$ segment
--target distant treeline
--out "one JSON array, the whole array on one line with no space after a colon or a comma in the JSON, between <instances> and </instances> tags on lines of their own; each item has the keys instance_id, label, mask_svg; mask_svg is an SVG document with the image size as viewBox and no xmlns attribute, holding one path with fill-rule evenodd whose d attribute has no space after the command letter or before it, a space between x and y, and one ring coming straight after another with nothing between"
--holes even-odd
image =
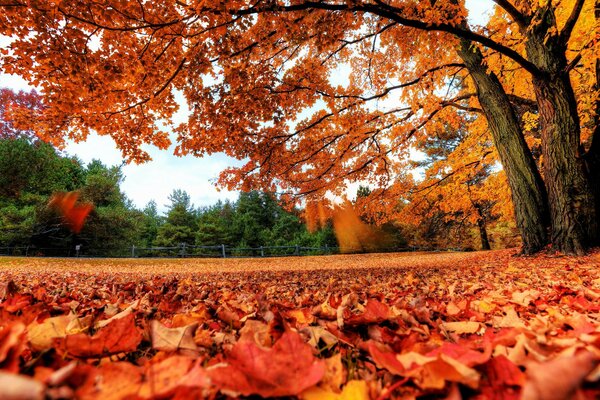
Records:
<instances>
[{"instance_id":1,"label":"distant treeline","mask_svg":"<svg viewBox=\"0 0 600 400\"><path fill-rule=\"evenodd\" d=\"M230 247L291 246L320 247L337 245L331 225L312 233L307 230L298 209L286 210L273 195L255 191L241 194L236 202L218 202L210 207L194 208L186 191L176 190L170 195L166 215L160 215L155 201L150 201L144 209L137 209L119 188L124 177L119 167L109 167L96 160L86 165L76 158L62 155L48 144L25 137L21 138L0 139L0 247L28 247L42 254L53 254L52 250L72 248L79 244L84 253L99 256L121 255L129 247L176 246L182 243L206 246L223 244ZM94 203L94 208L80 233L76 235L69 230L60 216L47 204L54 192L79 191L81 201Z\"/></svg>"}]
</instances>

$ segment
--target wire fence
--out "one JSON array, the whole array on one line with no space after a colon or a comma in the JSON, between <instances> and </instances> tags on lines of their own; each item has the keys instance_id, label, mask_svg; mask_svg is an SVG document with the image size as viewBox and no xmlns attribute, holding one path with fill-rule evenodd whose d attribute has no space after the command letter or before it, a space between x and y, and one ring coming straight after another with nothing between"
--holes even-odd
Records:
<instances>
[{"instance_id":1,"label":"wire fence","mask_svg":"<svg viewBox=\"0 0 600 400\"><path fill-rule=\"evenodd\" d=\"M340 248L328 246L318 247L309 247L297 245L287 246L234 247L223 245L206 246L190 245L183 243L177 246L165 247L139 247L134 245L120 249L115 249L108 251L97 251L86 249L82 246L55 248L45 248L33 246L14 246L0 247L0 256L43 257L85 257L90 258L103 257L126 258L252 258L321 255L340 254ZM412 246L400 248L377 249L377 252L404 252L429 250ZM355 249L344 252L355 253L369 252L364 249Z\"/></svg>"}]
</instances>

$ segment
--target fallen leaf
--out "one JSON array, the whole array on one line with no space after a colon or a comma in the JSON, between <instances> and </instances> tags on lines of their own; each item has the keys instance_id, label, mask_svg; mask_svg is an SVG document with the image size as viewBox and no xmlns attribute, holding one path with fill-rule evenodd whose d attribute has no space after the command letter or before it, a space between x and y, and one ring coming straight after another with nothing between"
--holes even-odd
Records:
<instances>
[{"instance_id":1,"label":"fallen leaf","mask_svg":"<svg viewBox=\"0 0 600 400\"><path fill-rule=\"evenodd\" d=\"M471 334L476 333L483 327L479 322L469 321L459 321L457 322L445 322L441 324L442 328L447 331L452 332L458 334Z\"/></svg>"},{"instance_id":2,"label":"fallen leaf","mask_svg":"<svg viewBox=\"0 0 600 400\"><path fill-rule=\"evenodd\" d=\"M65 316L59 316L45 319L42 323L34 322L27 327L27 337L32 349L36 351L40 351L50 349L52 346L54 338L61 338L67 336L67 328L72 320L76 318L74 315L69 315Z\"/></svg>"},{"instance_id":3,"label":"fallen leaf","mask_svg":"<svg viewBox=\"0 0 600 400\"><path fill-rule=\"evenodd\" d=\"M559 358L543 363L532 363L527 366L526 374L528 379L523 389L523 400L558 400L571 398L575 393L587 375L598 365L600 361L597 356L588 351L583 350L570 357Z\"/></svg>"},{"instance_id":4,"label":"fallen leaf","mask_svg":"<svg viewBox=\"0 0 600 400\"><path fill-rule=\"evenodd\" d=\"M0 371L0 398L3 400L44 400L46 386L34 379L28 377Z\"/></svg>"},{"instance_id":5,"label":"fallen leaf","mask_svg":"<svg viewBox=\"0 0 600 400\"><path fill-rule=\"evenodd\" d=\"M19 358L25 347L25 325L20 322L14 322L0 327L0 369L12 372L19 372Z\"/></svg>"},{"instance_id":6,"label":"fallen leaf","mask_svg":"<svg viewBox=\"0 0 600 400\"><path fill-rule=\"evenodd\" d=\"M144 398L153 398L157 397L162 398L167 397L171 393L185 381L184 376L185 378L195 361L192 358L180 355L173 355L157 363L153 363L147 366L142 384L138 391L137 395Z\"/></svg>"},{"instance_id":7,"label":"fallen leaf","mask_svg":"<svg viewBox=\"0 0 600 400\"><path fill-rule=\"evenodd\" d=\"M157 320L152 320L150 323L150 333L153 349L170 352L179 351L185 354L193 355L197 353L198 349L196 344L194 341L194 333L199 323L194 323L187 326L176 328L168 328L163 325Z\"/></svg>"},{"instance_id":8,"label":"fallen leaf","mask_svg":"<svg viewBox=\"0 0 600 400\"><path fill-rule=\"evenodd\" d=\"M139 367L127 362L114 362L105 364L94 370L89 374L84 382L76 391L77 398L84 400L120 400L137 394L142 384L143 375Z\"/></svg>"},{"instance_id":9,"label":"fallen leaf","mask_svg":"<svg viewBox=\"0 0 600 400\"><path fill-rule=\"evenodd\" d=\"M340 394L333 391L316 386L307 390L300 394L300 399L305 400L369 400L369 390L366 382L362 380L352 380L345 385Z\"/></svg>"},{"instance_id":10,"label":"fallen leaf","mask_svg":"<svg viewBox=\"0 0 600 400\"><path fill-rule=\"evenodd\" d=\"M380 323L390 318L390 310L388 306L382 303L375 299L369 299L365 307L364 311L360 314L351 316L345 319L344 320L344 325L351 326Z\"/></svg>"},{"instance_id":11,"label":"fallen leaf","mask_svg":"<svg viewBox=\"0 0 600 400\"><path fill-rule=\"evenodd\" d=\"M323 377L325 373L325 363L313 357L311 347L305 343L297 333L289 331L284 333L271 349L265 349L250 341L241 341L236 343L226 359L227 364L208 370L211 380L217 387L247 396L255 394L265 397L284 396L293 396L318 383Z\"/></svg>"},{"instance_id":12,"label":"fallen leaf","mask_svg":"<svg viewBox=\"0 0 600 400\"><path fill-rule=\"evenodd\" d=\"M118 353L132 351L136 349L142 340L142 334L135 324L135 319L133 314L129 314L120 319L114 320L108 325L101 329L93 336L82 333L72 335L68 335L63 338L55 338L54 343L55 347L59 353L73 357L82 358L96 358Z\"/></svg>"}]
</instances>

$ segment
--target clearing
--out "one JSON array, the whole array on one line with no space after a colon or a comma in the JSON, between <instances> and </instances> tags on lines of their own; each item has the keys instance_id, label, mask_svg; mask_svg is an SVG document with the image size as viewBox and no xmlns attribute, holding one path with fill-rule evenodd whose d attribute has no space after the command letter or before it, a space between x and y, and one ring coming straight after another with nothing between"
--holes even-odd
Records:
<instances>
[{"instance_id":1,"label":"clearing","mask_svg":"<svg viewBox=\"0 0 600 400\"><path fill-rule=\"evenodd\" d=\"M162 398L225 398L229 396L298 397L305 399L364 399L441 397L516 398L543 399L600 396L600 251L585 257L550 256L512 257L513 250L468 253L380 254L250 259L80 259L0 258L0 388L16 388L12 398Z\"/></svg>"}]
</instances>

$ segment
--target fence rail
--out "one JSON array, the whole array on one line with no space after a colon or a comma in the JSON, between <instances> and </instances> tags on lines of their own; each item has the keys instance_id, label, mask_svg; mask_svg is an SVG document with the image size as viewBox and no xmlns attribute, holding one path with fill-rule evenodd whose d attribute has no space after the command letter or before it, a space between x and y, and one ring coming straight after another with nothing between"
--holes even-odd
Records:
<instances>
[{"instance_id":1,"label":"fence rail","mask_svg":"<svg viewBox=\"0 0 600 400\"><path fill-rule=\"evenodd\" d=\"M165 247L138 247L134 245L106 252L86 251L84 247L60 248L41 248L33 246L12 246L0 247L0 256L50 257L86 257L90 258L99 257L131 258L250 258L317 255L340 254L339 247L324 246L320 247L310 247L297 245L287 246L234 247L223 245L204 246L190 245L183 243L177 246ZM416 247L382 249L378 249L377 252L400 252L430 250ZM366 252L362 249L355 249L354 253Z\"/></svg>"}]
</instances>

